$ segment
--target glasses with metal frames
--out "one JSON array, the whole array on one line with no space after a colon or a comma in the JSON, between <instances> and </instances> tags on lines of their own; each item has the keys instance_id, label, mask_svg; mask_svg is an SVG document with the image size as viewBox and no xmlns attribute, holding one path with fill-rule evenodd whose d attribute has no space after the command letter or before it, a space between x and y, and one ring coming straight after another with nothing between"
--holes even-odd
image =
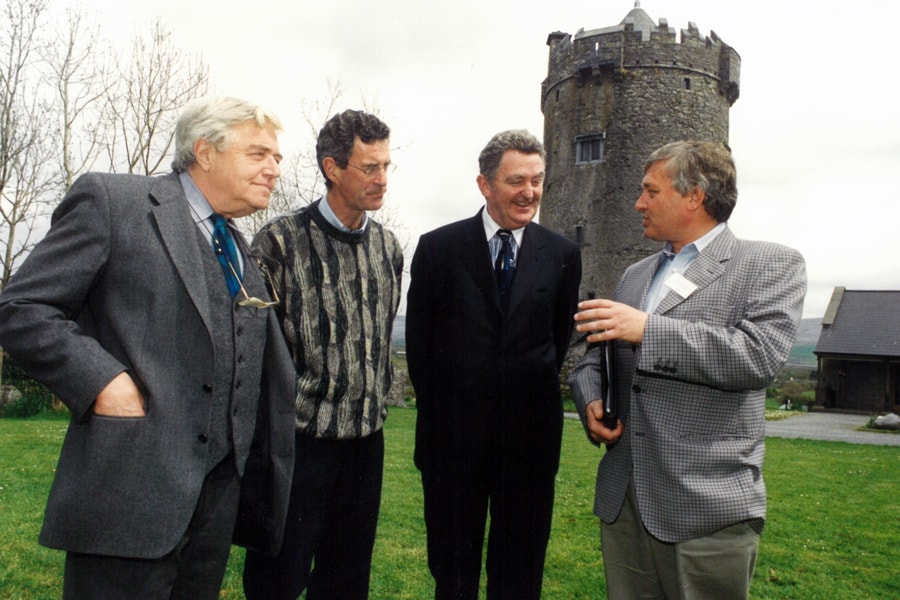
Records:
<instances>
[{"instance_id":1,"label":"glasses with metal frames","mask_svg":"<svg viewBox=\"0 0 900 600\"><path fill-rule=\"evenodd\" d=\"M264 277L269 283L268 287L272 289L273 301L266 301L254 296L254 297L249 296L243 285L242 281L238 278L240 289L244 299L238 302L239 306L254 307L258 309L263 309L279 305L280 300L278 296L277 291L271 284L271 279L265 266L262 262L257 260L257 263ZM230 261L228 263L233 274L234 268Z\"/></svg>"},{"instance_id":2,"label":"glasses with metal frames","mask_svg":"<svg viewBox=\"0 0 900 600\"><path fill-rule=\"evenodd\" d=\"M396 169L396 163L389 162L382 164L369 164L360 166L354 165L348 162L347 166L351 167L361 172L368 177L374 177L383 169L386 175L393 173Z\"/></svg>"},{"instance_id":3,"label":"glasses with metal frames","mask_svg":"<svg viewBox=\"0 0 900 600\"><path fill-rule=\"evenodd\" d=\"M216 246L216 252L224 256L231 272L238 284L244 299L237 302L239 306L261 309L277 306L280 302L277 291L271 283L271 279L265 266L261 261L257 259L257 263L264 278L270 284L266 287L270 287L274 298L272 301L266 301L254 296L249 296L228 255L224 253L217 239L213 238Z\"/></svg>"}]
</instances>

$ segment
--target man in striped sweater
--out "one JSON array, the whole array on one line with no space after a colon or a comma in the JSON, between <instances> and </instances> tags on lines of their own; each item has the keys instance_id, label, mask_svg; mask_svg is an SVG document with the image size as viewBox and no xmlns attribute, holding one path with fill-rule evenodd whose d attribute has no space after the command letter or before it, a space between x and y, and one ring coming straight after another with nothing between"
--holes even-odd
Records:
<instances>
[{"instance_id":1,"label":"man in striped sweater","mask_svg":"<svg viewBox=\"0 0 900 600\"><path fill-rule=\"evenodd\" d=\"M296 461L283 547L276 558L248 551L244 573L244 587L248 599L296 599L306 588L308 600L327 598L366 598L381 494L384 448L382 429L392 376L390 357L392 325L400 299L403 253L395 236L366 214L382 207L390 165L389 127L372 114L349 110L331 117L320 132L316 146L318 163L326 181L327 195L296 213L276 219L263 227L254 240L253 249L282 302L276 309L296 367Z\"/></svg>"}]
</instances>

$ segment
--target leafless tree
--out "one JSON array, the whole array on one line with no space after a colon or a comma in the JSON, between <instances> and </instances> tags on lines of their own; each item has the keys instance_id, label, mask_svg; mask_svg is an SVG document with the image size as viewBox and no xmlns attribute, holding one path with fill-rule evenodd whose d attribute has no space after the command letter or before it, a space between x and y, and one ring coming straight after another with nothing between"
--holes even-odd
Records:
<instances>
[{"instance_id":1,"label":"leafless tree","mask_svg":"<svg viewBox=\"0 0 900 600\"><path fill-rule=\"evenodd\" d=\"M50 30L42 37L48 0L0 0L0 189L0 289L5 286L19 261L29 252L33 244L32 234L43 225L42 219L78 175L93 167L101 156L109 157L108 170L156 174L170 153L177 115L187 101L208 91L209 69L201 59L186 55L173 46L170 33L157 20L147 38L136 37L130 63L108 77L113 54L101 49L96 26L90 26L80 10L69 11L66 26L62 32Z\"/></svg>"},{"instance_id":2,"label":"leafless tree","mask_svg":"<svg viewBox=\"0 0 900 600\"><path fill-rule=\"evenodd\" d=\"M0 289L5 287L16 265L27 253L33 245L31 237L36 219L46 212L49 192L53 189L52 157L50 151L53 130L45 117L46 106L41 100L38 85L39 79L32 68L38 60L39 33L43 24L42 19L46 6L42 1L6 0L0 11L0 254Z\"/></svg>"},{"instance_id":3,"label":"leafless tree","mask_svg":"<svg viewBox=\"0 0 900 600\"><path fill-rule=\"evenodd\" d=\"M38 80L33 71L40 42L39 34L46 5L43 0L5 0L0 7L0 262L0 289L5 288L16 265L31 248L35 221L44 211L47 193L52 186L53 177L49 174L47 148L52 131L44 118L44 109L38 93ZM0 349L0 373L2 373L3 353Z\"/></svg>"},{"instance_id":4,"label":"leafless tree","mask_svg":"<svg viewBox=\"0 0 900 600\"><path fill-rule=\"evenodd\" d=\"M61 33L50 47L44 60L48 76L48 85L53 89L55 102L54 113L58 113L60 147L58 155L63 190L68 189L78 175L92 169L103 150L103 144L110 134L111 124L104 116L109 114L110 93L112 88L108 54L101 52L97 25L87 23L83 11L77 8L67 11L67 29Z\"/></svg>"},{"instance_id":5,"label":"leafless tree","mask_svg":"<svg viewBox=\"0 0 900 600\"><path fill-rule=\"evenodd\" d=\"M173 144L175 124L178 114L187 102L206 93L209 85L209 69L202 59L187 55L173 44L170 32L157 19L148 38L139 37L134 40L130 65L118 68L118 76L121 86L110 91L109 102L111 123L114 131L106 146L112 170L116 171L152 175L169 169L165 163Z\"/></svg>"}]
</instances>

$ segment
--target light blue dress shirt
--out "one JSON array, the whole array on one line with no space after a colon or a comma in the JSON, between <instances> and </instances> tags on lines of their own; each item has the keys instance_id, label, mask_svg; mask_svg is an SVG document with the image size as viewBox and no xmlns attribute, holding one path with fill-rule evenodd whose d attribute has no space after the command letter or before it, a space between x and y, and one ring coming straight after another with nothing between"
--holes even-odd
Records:
<instances>
[{"instance_id":1,"label":"light blue dress shirt","mask_svg":"<svg viewBox=\"0 0 900 600\"><path fill-rule=\"evenodd\" d=\"M360 235L365 231L368 221L368 214L364 212L363 221L360 228L355 230L352 230L344 225L336 215L330 206L327 200L327 197L322 197L319 203L319 210L323 217L332 225L341 231L356 235Z\"/></svg>"},{"instance_id":2,"label":"light blue dress shirt","mask_svg":"<svg viewBox=\"0 0 900 600\"><path fill-rule=\"evenodd\" d=\"M210 218L214 212L208 201L187 172L179 172L179 178L195 222L211 245L215 249L212 239L213 233L213 224ZM236 269L239 273L243 273L245 265L243 253L240 249L240 244L235 244L238 249L237 258L240 264ZM227 222L234 239L238 239L237 231L229 218Z\"/></svg>"},{"instance_id":3,"label":"light blue dress shirt","mask_svg":"<svg viewBox=\"0 0 900 600\"><path fill-rule=\"evenodd\" d=\"M663 254L644 301L643 310L648 313L653 313L663 299L671 289L666 283L673 274L683 275L700 254L726 227L726 223L719 223L702 237L689 244L685 245L677 254L673 252L671 244L667 242L663 249Z\"/></svg>"}]
</instances>

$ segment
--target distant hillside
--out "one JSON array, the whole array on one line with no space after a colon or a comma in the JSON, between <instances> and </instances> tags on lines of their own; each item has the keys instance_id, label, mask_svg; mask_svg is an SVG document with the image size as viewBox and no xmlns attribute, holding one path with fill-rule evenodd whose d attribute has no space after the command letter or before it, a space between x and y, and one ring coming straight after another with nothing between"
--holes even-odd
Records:
<instances>
[{"instance_id":1,"label":"distant hillside","mask_svg":"<svg viewBox=\"0 0 900 600\"><path fill-rule=\"evenodd\" d=\"M821 330L821 318L808 318L801 320L795 345L808 346L815 346L818 340Z\"/></svg>"},{"instance_id":2,"label":"distant hillside","mask_svg":"<svg viewBox=\"0 0 900 600\"><path fill-rule=\"evenodd\" d=\"M798 335L787 362L788 366L816 367L817 360L814 354L814 349L819 337L821 329L821 318L811 318L809 319L802 319L798 331Z\"/></svg>"},{"instance_id":3,"label":"distant hillside","mask_svg":"<svg viewBox=\"0 0 900 600\"><path fill-rule=\"evenodd\" d=\"M798 362L802 364L815 364L815 358L811 353L818 340L821 329L821 318L802 319L799 327L797 339L792 354L791 362ZM393 348L401 350L405 349L405 315L398 315L395 320L393 328Z\"/></svg>"},{"instance_id":4,"label":"distant hillside","mask_svg":"<svg viewBox=\"0 0 900 600\"><path fill-rule=\"evenodd\" d=\"M392 337L392 346L394 349L405 350L405 315L397 315L393 324Z\"/></svg>"}]
</instances>

